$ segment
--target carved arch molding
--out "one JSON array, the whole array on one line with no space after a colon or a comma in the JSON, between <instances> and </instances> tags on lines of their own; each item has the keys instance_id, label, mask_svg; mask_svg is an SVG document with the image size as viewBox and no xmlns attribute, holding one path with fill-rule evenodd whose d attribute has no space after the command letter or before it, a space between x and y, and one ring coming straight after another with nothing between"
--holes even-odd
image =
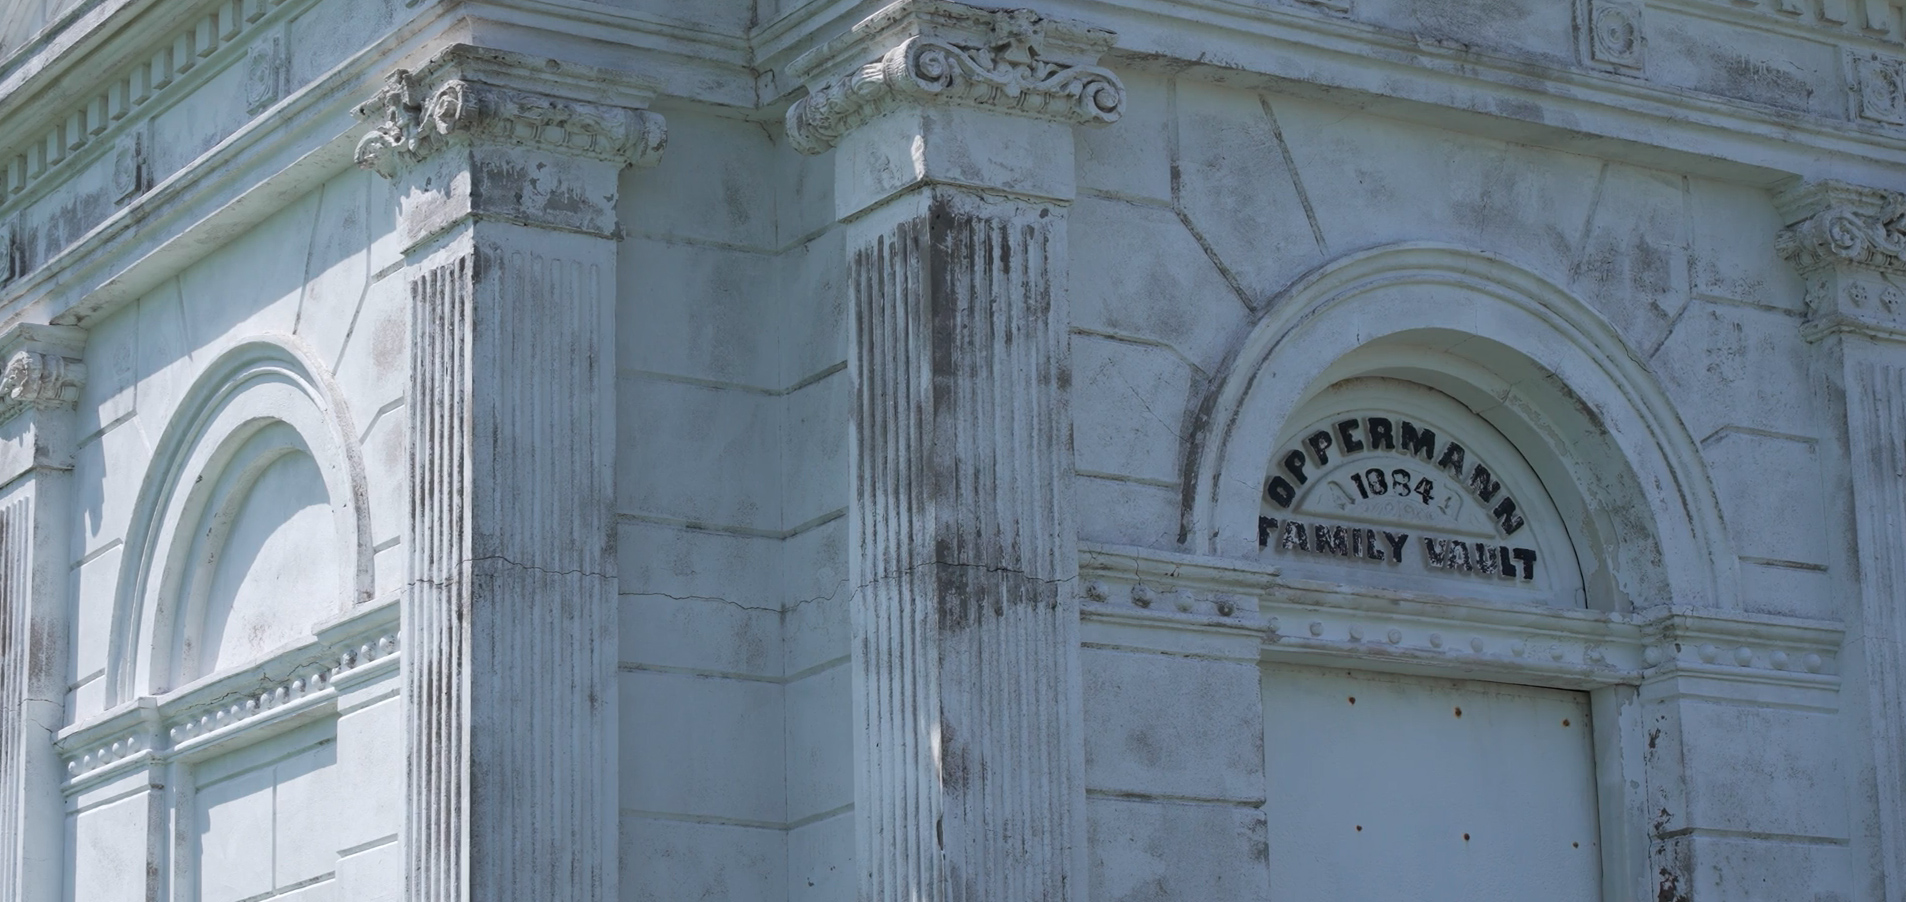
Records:
<instances>
[{"instance_id":1,"label":"carved arch molding","mask_svg":"<svg viewBox=\"0 0 1906 902\"><path fill-rule=\"evenodd\" d=\"M272 336L246 342L224 353L188 391L162 434L135 503L114 607L107 677L108 704L161 694L309 635L313 626L371 598L373 579L365 472L348 412L325 371L294 337Z\"/></svg>"},{"instance_id":2,"label":"carved arch molding","mask_svg":"<svg viewBox=\"0 0 1906 902\"><path fill-rule=\"evenodd\" d=\"M1296 575L1354 567L1372 587L1432 587L1439 594L1618 611L1666 603L1707 605L1731 596L1734 579L1716 498L1696 447L1665 395L1601 314L1547 279L1483 251L1410 243L1360 252L1322 266L1283 291L1230 353L1196 412L1185 466L1182 540L1193 553L1276 559L1281 570Z\"/></svg>"}]
</instances>

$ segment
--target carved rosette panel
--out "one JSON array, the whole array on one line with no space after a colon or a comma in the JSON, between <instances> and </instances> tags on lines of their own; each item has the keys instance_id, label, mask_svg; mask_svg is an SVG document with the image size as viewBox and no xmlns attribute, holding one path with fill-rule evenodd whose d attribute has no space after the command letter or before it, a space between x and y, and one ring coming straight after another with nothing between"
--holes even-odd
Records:
<instances>
[{"instance_id":1,"label":"carved rosette panel","mask_svg":"<svg viewBox=\"0 0 1906 902\"><path fill-rule=\"evenodd\" d=\"M1640 5L1619 0L1587 0L1584 10L1583 49L1588 62L1608 69L1636 71L1643 68L1645 41L1643 27L1643 11Z\"/></svg>"},{"instance_id":2,"label":"carved rosette panel","mask_svg":"<svg viewBox=\"0 0 1906 902\"><path fill-rule=\"evenodd\" d=\"M401 167L418 161L461 137L547 150L563 154L639 166L652 165L659 157L667 140L663 117L649 111L566 100L460 78L450 78L432 86L408 69L393 73L376 96L355 109L359 117L377 123L356 145L356 164L391 178Z\"/></svg>"},{"instance_id":3,"label":"carved rosette panel","mask_svg":"<svg viewBox=\"0 0 1906 902\"><path fill-rule=\"evenodd\" d=\"M815 154L833 147L845 133L898 106L934 102L978 107L1077 124L1106 124L1116 121L1122 113L1126 91L1115 74L1101 67L1048 57L1044 20L1025 9L984 13L985 32L968 38L915 35L856 70L819 85L789 109L786 121L791 144L802 153Z\"/></svg>"},{"instance_id":4,"label":"carved rosette panel","mask_svg":"<svg viewBox=\"0 0 1906 902\"><path fill-rule=\"evenodd\" d=\"M1063 257L1063 225L1027 205L940 198L927 215L900 224L853 253L851 273L856 335L855 460L858 592L853 613L858 715L857 759L865 762L856 797L862 899L1066 899L1071 874L1072 799L1080 783L1069 753L1076 741L1068 654L1076 653L1075 538L1063 461L1070 460L1064 296L1049 273Z\"/></svg>"},{"instance_id":5,"label":"carved rosette panel","mask_svg":"<svg viewBox=\"0 0 1906 902\"><path fill-rule=\"evenodd\" d=\"M1845 74L1854 118L1892 126L1906 125L1906 59L1861 51L1846 49L1845 54Z\"/></svg>"}]
</instances>

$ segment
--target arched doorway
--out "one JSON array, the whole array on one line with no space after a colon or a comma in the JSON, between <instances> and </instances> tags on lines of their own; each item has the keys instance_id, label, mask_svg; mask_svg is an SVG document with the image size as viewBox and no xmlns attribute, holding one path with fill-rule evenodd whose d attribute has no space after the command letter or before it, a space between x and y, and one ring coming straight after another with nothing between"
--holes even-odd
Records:
<instances>
[{"instance_id":1,"label":"arched doorway","mask_svg":"<svg viewBox=\"0 0 1906 902\"><path fill-rule=\"evenodd\" d=\"M1267 626L1260 662L1272 898L1498 898L1601 899L1630 893L1644 878L1646 828L1635 745L1643 734L1634 691L1659 655L1634 612L1676 604L1709 605L1732 596L1715 503L1693 443L1645 371L1596 313L1544 279L1487 254L1416 244L1355 254L1306 277L1276 300L1212 382L1187 459L1184 541L1189 552L1267 575L1258 606Z\"/></svg>"}]
</instances>

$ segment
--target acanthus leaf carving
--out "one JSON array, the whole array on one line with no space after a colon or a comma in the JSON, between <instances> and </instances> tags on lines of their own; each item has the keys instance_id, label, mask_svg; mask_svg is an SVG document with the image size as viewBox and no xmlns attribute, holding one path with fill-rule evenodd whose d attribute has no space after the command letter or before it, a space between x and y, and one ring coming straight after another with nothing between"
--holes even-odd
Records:
<instances>
[{"instance_id":1,"label":"acanthus leaf carving","mask_svg":"<svg viewBox=\"0 0 1906 902\"><path fill-rule=\"evenodd\" d=\"M354 113L361 120L380 116L382 120L356 145L354 158L357 165L375 171L388 178L394 174L400 160L414 160L422 156L429 137L422 127L422 102L417 98L420 91L415 75L409 70L399 69L389 75L377 94L355 108Z\"/></svg>"},{"instance_id":2,"label":"acanthus leaf carving","mask_svg":"<svg viewBox=\"0 0 1906 902\"><path fill-rule=\"evenodd\" d=\"M77 402L85 379L86 367L79 361L54 353L24 349L14 352L0 372L0 408L10 413L26 407L56 407Z\"/></svg>"},{"instance_id":3,"label":"acanthus leaf carving","mask_svg":"<svg viewBox=\"0 0 1906 902\"><path fill-rule=\"evenodd\" d=\"M985 24L966 38L916 34L851 72L817 86L788 110L786 121L791 144L802 153L815 154L833 147L844 134L903 103L937 102L993 109L1076 124L1109 124L1121 117L1125 88L1114 73L1100 66L1054 58L1047 50L1046 20L1029 10L982 11L966 8L967 25ZM943 14L957 6L937 3L934 10Z\"/></svg>"},{"instance_id":4,"label":"acanthus leaf carving","mask_svg":"<svg viewBox=\"0 0 1906 902\"><path fill-rule=\"evenodd\" d=\"M1839 201L1782 231L1776 239L1776 250L1803 273L1834 265L1859 267L1906 275L1906 193L1874 190L1858 201Z\"/></svg>"},{"instance_id":5,"label":"acanthus leaf carving","mask_svg":"<svg viewBox=\"0 0 1906 902\"><path fill-rule=\"evenodd\" d=\"M659 158L667 139L664 117L646 110L587 103L455 77L430 85L415 72L400 69L389 76L378 94L355 109L359 118L378 122L358 143L354 157L358 165L390 178L401 168L425 158L458 137L515 145L636 166L653 165Z\"/></svg>"}]
</instances>

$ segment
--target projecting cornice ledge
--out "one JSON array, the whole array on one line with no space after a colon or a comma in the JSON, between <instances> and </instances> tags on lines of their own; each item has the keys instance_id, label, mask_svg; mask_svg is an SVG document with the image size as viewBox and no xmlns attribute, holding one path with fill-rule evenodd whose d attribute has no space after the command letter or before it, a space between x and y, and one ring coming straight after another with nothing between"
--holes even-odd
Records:
<instances>
[{"instance_id":1,"label":"projecting cornice ledge","mask_svg":"<svg viewBox=\"0 0 1906 902\"><path fill-rule=\"evenodd\" d=\"M357 116L376 124L356 145L356 163L387 177L460 140L492 142L635 166L653 165L659 158L666 140L665 120L644 108L653 96L649 87L631 82L624 73L454 44L416 71L401 69L391 74L376 96L355 108Z\"/></svg>"},{"instance_id":2,"label":"projecting cornice ledge","mask_svg":"<svg viewBox=\"0 0 1906 902\"><path fill-rule=\"evenodd\" d=\"M1029 10L986 10L941 0L902 0L861 21L847 34L796 59L787 74L807 84L811 93L788 109L786 122L791 144L802 153L815 154L832 148L845 133L903 104L937 103L994 109L1012 114L1077 124L1108 124L1120 118L1126 94L1117 75L1095 63L1116 41L1115 33L1066 20L1045 18Z\"/></svg>"},{"instance_id":3,"label":"projecting cornice ledge","mask_svg":"<svg viewBox=\"0 0 1906 902\"><path fill-rule=\"evenodd\" d=\"M1806 280L1807 321L1802 334L1811 341L1836 333L1856 333L1885 340L1906 341L1906 194L1890 190L1861 187L1833 180L1805 184L1783 193L1777 200L1788 226L1776 237L1776 249Z\"/></svg>"}]
</instances>

